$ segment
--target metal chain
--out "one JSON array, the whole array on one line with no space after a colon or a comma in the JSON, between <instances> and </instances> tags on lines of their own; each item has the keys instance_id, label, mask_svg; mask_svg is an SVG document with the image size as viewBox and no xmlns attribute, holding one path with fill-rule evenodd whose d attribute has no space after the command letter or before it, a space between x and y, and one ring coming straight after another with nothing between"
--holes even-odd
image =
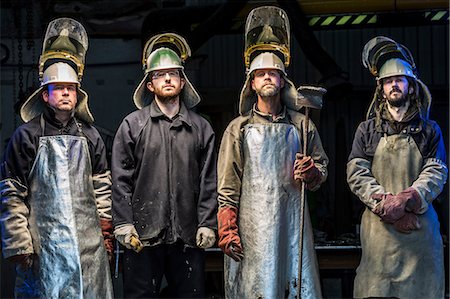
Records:
<instances>
[{"instance_id":1,"label":"metal chain","mask_svg":"<svg viewBox=\"0 0 450 299\"><path fill-rule=\"evenodd\" d=\"M34 34L33 30L34 30L33 8L33 0L29 0L28 2L27 0L26 13L27 33L27 50L29 50L34 46L34 42L33 38Z\"/></svg>"},{"instance_id":2,"label":"metal chain","mask_svg":"<svg viewBox=\"0 0 450 299\"><path fill-rule=\"evenodd\" d=\"M12 93L13 99L13 104L17 103L16 102L17 97L16 72L16 68L14 67L13 66L12 71L13 89ZM14 65L16 62L16 51L14 50L16 45L15 40L14 38L11 39L12 47L13 51L11 51L12 64ZM13 117L14 127L17 128L17 115L14 110L14 106L16 105L14 105L11 107L13 111Z\"/></svg>"},{"instance_id":3,"label":"metal chain","mask_svg":"<svg viewBox=\"0 0 450 299\"><path fill-rule=\"evenodd\" d=\"M32 86L35 87L35 84L37 76L37 67L34 65L37 65L36 58L34 34L34 28L35 30L34 23L34 10L33 8L34 0L29 0L27 3L26 12L27 28L28 32L27 33L27 50L31 50L32 66L31 65L32 71L31 69L32 81Z\"/></svg>"},{"instance_id":4,"label":"metal chain","mask_svg":"<svg viewBox=\"0 0 450 299\"><path fill-rule=\"evenodd\" d=\"M19 108L18 106L24 96L23 87L23 57L22 34L22 11L21 7L22 1L18 1L14 11L15 11L14 18L15 16L15 25L17 29L17 34L18 64L18 68L19 90L18 94L14 98L14 124L16 128L18 125L17 113Z\"/></svg>"}]
</instances>

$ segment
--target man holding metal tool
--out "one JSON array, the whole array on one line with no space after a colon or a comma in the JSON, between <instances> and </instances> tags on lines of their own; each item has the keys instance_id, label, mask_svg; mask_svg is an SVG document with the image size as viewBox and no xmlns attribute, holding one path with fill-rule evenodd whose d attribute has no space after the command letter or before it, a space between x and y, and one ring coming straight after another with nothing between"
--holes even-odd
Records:
<instances>
[{"instance_id":1,"label":"man holding metal tool","mask_svg":"<svg viewBox=\"0 0 450 299\"><path fill-rule=\"evenodd\" d=\"M315 107L312 102L321 102L322 89L309 87L297 91L287 76L284 66L289 64L289 25L285 12L276 7L262 7L252 11L247 19L246 30L246 53L247 76L240 98L240 115L228 125L221 142L218 164L218 201L219 245L225 253L225 292L227 298L293 298L299 295L298 290L301 285L301 298L321 298L318 269L314 249L312 229L307 208L302 218L300 210L301 201L300 182L315 191L326 178L328 159L322 147L319 135L312 121L306 128L306 116L296 111L304 106ZM300 227L304 217L305 226L303 241L300 247ZM302 276L300 285L298 280L300 252L303 252L301 267ZM308 140L301 138L304 129ZM302 152L302 145L306 145L306 152ZM284 62L276 55L282 54ZM306 92L314 97L305 96Z\"/></svg>"},{"instance_id":2,"label":"man holding metal tool","mask_svg":"<svg viewBox=\"0 0 450 299\"><path fill-rule=\"evenodd\" d=\"M439 232L439 223L432 202L440 194L447 179L446 155L441 131L437 123L429 119L431 96L425 84L418 78L413 57L407 48L391 39L380 36L372 39L365 46L363 52L363 63L377 79L377 87L366 120L360 124L355 135L352 149L347 166L347 180L350 188L366 206L361 222L361 234L362 256L354 284L354 298L444 298L444 270L442 237Z\"/></svg>"}]
</instances>

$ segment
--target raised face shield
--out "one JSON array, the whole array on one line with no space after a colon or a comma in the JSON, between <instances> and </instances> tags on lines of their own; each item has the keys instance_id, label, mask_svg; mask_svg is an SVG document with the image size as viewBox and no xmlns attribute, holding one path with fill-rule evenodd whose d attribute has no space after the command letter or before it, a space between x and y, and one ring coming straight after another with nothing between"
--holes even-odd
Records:
<instances>
[{"instance_id":1,"label":"raised face shield","mask_svg":"<svg viewBox=\"0 0 450 299\"><path fill-rule=\"evenodd\" d=\"M288 17L285 11L275 6L263 6L253 9L250 13L247 18L245 26L245 44L244 57L246 68L248 69L252 60L261 52L272 52L276 51L282 54L284 58L284 63L287 68L290 62L290 29Z\"/></svg>"},{"instance_id":2,"label":"raised face shield","mask_svg":"<svg viewBox=\"0 0 450 299\"><path fill-rule=\"evenodd\" d=\"M49 61L50 64L53 60L67 60L73 63L77 69L78 81L81 81L83 74L85 62L85 57L88 47L88 37L85 28L78 22L70 18L60 18L52 21L49 24L44 38L42 54L40 57L39 66L39 73L41 81L43 76L44 71Z\"/></svg>"},{"instance_id":3,"label":"raised face shield","mask_svg":"<svg viewBox=\"0 0 450 299\"><path fill-rule=\"evenodd\" d=\"M397 58L402 60L409 64L411 69L415 74L416 68L414 60L412 55L408 48L397 42L389 38L382 36L377 36L368 41L365 45L362 54L362 60L363 64L375 77L379 77L379 73L381 68L388 60Z\"/></svg>"}]
</instances>

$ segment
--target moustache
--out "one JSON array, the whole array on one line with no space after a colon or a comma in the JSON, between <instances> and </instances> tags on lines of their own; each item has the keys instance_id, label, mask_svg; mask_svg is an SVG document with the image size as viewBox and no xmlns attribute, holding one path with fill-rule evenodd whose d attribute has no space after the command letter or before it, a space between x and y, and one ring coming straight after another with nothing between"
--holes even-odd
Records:
<instances>
[{"instance_id":1,"label":"moustache","mask_svg":"<svg viewBox=\"0 0 450 299\"><path fill-rule=\"evenodd\" d=\"M267 83L265 84L261 87L270 86L275 87L275 84L271 83Z\"/></svg>"},{"instance_id":2,"label":"moustache","mask_svg":"<svg viewBox=\"0 0 450 299\"><path fill-rule=\"evenodd\" d=\"M390 94L394 93L395 92L402 93L402 92L399 88L394 86L390 92Z\"/></svg>"}]
</instances>

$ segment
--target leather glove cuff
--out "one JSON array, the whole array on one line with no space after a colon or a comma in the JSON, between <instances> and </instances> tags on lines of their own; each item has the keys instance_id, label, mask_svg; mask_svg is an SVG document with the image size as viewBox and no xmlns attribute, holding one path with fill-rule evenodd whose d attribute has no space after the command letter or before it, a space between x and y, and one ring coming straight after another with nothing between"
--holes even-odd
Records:
<instances>
[{"instance_id":1,"label":"leather glove cuff","mask_svg":"<svg viewBox=\"0 0 450 299\"><path fill-rule=\"evenodd\" d=\"M409 212L408 211L405 215L393 224L394 228L398 231L406 234L410 234L413 230L417 230L421 228L421 224L420 223L419 218L416 214Z\"/></svg>"},{"instance_id":2,"label":"leather glove cuff","mask_svg":"<svg viewBox=\"0 0 450 299\"><path fill-rule=\"evenodd\" d=\"M108 255L112 255L114 250L114 246L113 242L114 238L113 233L112 221L108 219L101 218L100 221L102 233L104 240L104 244L107 251Z\"/></svg>"},{"instance_id":3,"label":"leather glove cuff","mask_svg":"<svg viewBox=\"0 0 450 299\"><path fill-rule=\"evenodd\" d=\"M33 265L33 255L35 254L18 254L20 255L15 255L8 258L7 259L8 261L17 265L24 271L31 268Z\"/></svg>"},{"instance_id":4,"label":"leather glove cuff","mask_svg":"<svg viewBox=\"0 0 450 299\"><path fill-rule=\"evenodd\" d=\"M422 201L420 196L418 192L413 187L409 187L401 192L396 196L400 197L404 197L406 202L406 206L405 207L406 211L410 212L417 213L420 211L422 205Z\"/></svg>"},{"instance_id":5,"label":"leather glove cuff","mask_svg":"<svg viewBox=\"0 0 450 299\"><path fill-rule=\"evenodd\" d=\"M234 258L235 255L234 252L242 253L242 249L241 242L238 232L237 219L237 208L227 206L219 209L218 214L218 228L219 238L218 245L224 252L226 254Z\"/></svg>"}]
</instances>

